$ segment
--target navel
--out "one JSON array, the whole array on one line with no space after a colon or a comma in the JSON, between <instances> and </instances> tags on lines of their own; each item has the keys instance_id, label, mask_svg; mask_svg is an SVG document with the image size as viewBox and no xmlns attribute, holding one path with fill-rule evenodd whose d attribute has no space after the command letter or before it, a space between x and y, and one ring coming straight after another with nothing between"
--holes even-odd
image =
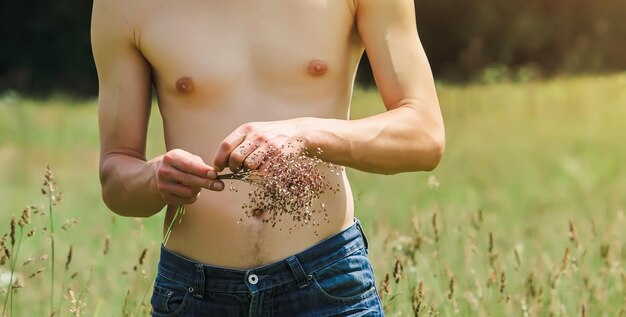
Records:
<instances>
[{"instance_id":1,"label":"navel","mask_svg":"<svg viewBox=\"0 0 626 317\"><path fill-rule=\"evenodd\" d=\"M325 61L317 59L314 59L308 63L307 70L310 75L316 76L320 76L325 74L328 70L328 65Z\"/></svg>"},{"instance_id":2,"label":"navel","mask_svg":"<svg viewBox=\"0 0 626 317\"><path fill-rule=\"evenodd\" d=\"M261 218L263 216L264 212L262 209L257 208L252 211L252 215L257 218Z\"/></svg>"},{"instance_id":3,"label":"navel","mask_svg":"<svg viewBox=\"0 0 626 317\"><path fill-rule=\"evenodd\" d=\"M190 93L193 89L193 82L191 78L187 77L183 77L179 79L178 79L176 83L176 88L178 92L185 94Z\"/></svg>"}]
</instances>

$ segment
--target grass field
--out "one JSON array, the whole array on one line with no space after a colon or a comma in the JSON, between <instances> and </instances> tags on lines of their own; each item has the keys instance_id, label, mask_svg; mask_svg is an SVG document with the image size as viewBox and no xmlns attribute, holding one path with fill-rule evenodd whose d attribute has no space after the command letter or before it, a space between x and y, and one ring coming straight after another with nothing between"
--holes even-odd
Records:
<instances>
[{"instance_id":1,"label":"grass field","mask_svg":"<svg viewBox=\"0 0 626 317\"><path fill-rule=\"evenodd\" d=\"M362 220L370 241L370 254L388 315L397 316L447 316L626 316L626 123L626 73L611 76L562 79L540 82L458 86L442 84L438 86L447 132L447 148L441 165L433 173L412 173L389 176L372 175L350 170L349 174L355 196L358 217ZM40 193L45 166L49 163L64 195L61 203L54 207L55 276L53 305L57 316L74 316L79 308L81 316L146 316L160 238L162 215L143 220L114 217L101 202L97 170L98 158L97 114L94 101L79 101L61 97L41 101L5 93L0 98L0 235L9 231L12 214L19 218L25 205L40 205L47 209L47 198ZM20 252L11 249L10 236L3 239L12 256L0 270L0 305L8 316L46 316L50 313L51 263L49 214L32 214L32 223L25 226ZM380 99L375 91L357 90L351 115L356 118L382 111ZM164 152L157 109L150 124L149 156ZM14 260L20 288L13 289L13 304L4 305L10 262ZM34 237L25 236L29 228L37 228ZM148 255L140 261L144 249Z\"/></svg>"}]
</instances>

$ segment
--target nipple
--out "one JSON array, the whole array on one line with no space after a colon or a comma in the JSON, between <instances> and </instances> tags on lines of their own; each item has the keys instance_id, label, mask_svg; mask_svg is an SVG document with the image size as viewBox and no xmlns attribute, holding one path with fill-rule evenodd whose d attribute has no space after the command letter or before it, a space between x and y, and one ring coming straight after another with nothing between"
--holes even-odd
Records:
<instances>
[{"instance_id":1,"label":"nipple","mask_svg":"<svg viewBox=\"0 0 626 317\"><path fill-rule=\"evenodd\" d=\"M191 92L193 89L193 81L188 77L181 77L176 83L176 89L181 93L185 94Z\"/></svg>"},{"instance_id":2,"label":"nipple","mask_svg":"<svg viewBox=\"0 0 626 317\"><path fill-rule=\"evenodd\" d=\"M328 64L324 61L322 60L316 59L311 61L310 61L307 67L307 69L308 73L314 76L319 76L323 75L327 72L328 68Z\"/></svg>"}]
</instances>

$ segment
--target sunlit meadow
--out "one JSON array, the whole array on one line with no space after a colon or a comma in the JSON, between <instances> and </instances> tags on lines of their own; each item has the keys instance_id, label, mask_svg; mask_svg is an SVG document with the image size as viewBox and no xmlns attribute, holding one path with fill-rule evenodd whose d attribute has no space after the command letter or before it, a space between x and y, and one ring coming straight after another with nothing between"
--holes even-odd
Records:
<instances>
[{"instance_id":1,"label":"sunlit meadow","mask_svg":"<svg viewBox=\"0 0 626 317\"><path fill-rule=\"evenodd\" d=\"M377 277L377 286L388 316L626 316L626 142L626 73L601 77L586 77L533 82L459 86L440 83L438 87L446 124L447 146L443 161L435 172L380 176L349 170L358 213L370 242L370 255ZM163 214L145 220L116 217L101 202L98 177L98 138L95 102L56 97L38 101L6 92L0 99L0 239L9 254L0 269L0 306L6 316L63 316L148 316L149 300L161 235ZM384 110L376 91L356 90L351 113L355 119ZM148 156L163 153L162 128L155 107L149 131ZM51 168L57 186L52 190L50 177L44 184L47 163ZM28 206L29 220L24 219L24 209ZM8 281L14 280L10 298Z\"/></svg>"}]
</instances>

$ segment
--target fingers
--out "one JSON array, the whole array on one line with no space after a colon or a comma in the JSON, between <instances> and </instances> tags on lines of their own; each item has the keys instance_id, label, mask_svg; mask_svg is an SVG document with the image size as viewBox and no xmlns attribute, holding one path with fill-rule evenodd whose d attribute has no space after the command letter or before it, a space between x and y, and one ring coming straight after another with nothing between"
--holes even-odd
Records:
<instances>
[{"instance_id":1,"label":"fingers","mask_svg":"<svg viewBox=\"0 0 626 317\"><path fill-rule=\"evenodd\" d=\"M157 184L158 189L162 197L168 204L177 205L190 204L196 201L202 188L217 191L222 191L225 187L223 182L217 179L217 173L214 168L208 165L198 156L194 155L182 150L172 150L165 154L156 172Z\"/></svg>"},{"instance_id":2,"label":"fingers","mask_svg":"<svg viewBox=\"0 0 626 317\"><path fill-rule=\"evenodd\" d=\"M260 144L256 143L253 144L250 140L245 140L233 151L232 151L229 157L229 163L228 163L230 171L236 172L242 169L244 160L249 157L251 153L255 152L255 150L259 148Z\"/></svg>"},{"instance_id":3,"label":"fingers","mask_svg":"<svg viewBox=\"0 0 626 317\"><path fill-rule=\"evenodd\" d=\"M259 147L253 152L249 155L246 158L243 162L243 167L247 169L254 170L261 169L265 166L271 161L271 157L281 152L276 145L272 142L264 142L264 145Z\"/></svg>"},{"instance_id":4,"label":"fingers","mask_svg":"<svg viewBox=\"0 0 626 317\"><path fill-rule=\"evenodd\" d=\"M204 163L204 161L200 157L187 152L182 150L172 150L165 154L163 158L163 162L165 166L171 166L185 173L194 175L203 178L209 178L214 175L213 179L217 178L217 175L212 167Z\"/></svg>"},{"instance_id":5,"label":"fingers","mask_svg":"<svg viewBox=\"0 0 626 317\"><path fill-rule=\"evenodd\" d=\"M230 156L233 151L246 139L246 135L237 129L223 140L219 146L215 157L213 161L214 162L213 166L216 171L220 172L229 165Z\"/></svg>"},{"instance_id":6,"label":"fingers","mask_svg":"<svg viewBox=\"0 0 626 317\"><path fill-rule=\"evenodd\" d=\"M199 196L200 192L200 188L196 187L196 188L191 187L172 182L160 182L158 185L162 197L168 204L175 205L184 205L191 204L195 202Z\"/></svg>"},{"instance_id":7,"label":"fingers","mask_svg":"<svg viewBox=\"0 0 626 317\"><path fill-rule=\"evenodd\" d=\"M301 151L303 145L302 140L296 139L293 135L293 123L287 121L275 123L248 123L241 126L234 131L228 136L224 140L219 146L213 164L216 171L220 172L227 167L233 172L237 172L243 168L252 170L261 168L269 156L275 155L274 151L288 153ZM288 142L293 140L293 144Z\"/></svg>"},{"instance_id":8,"label":"fingers","mask_svg":"<svg viewBox=\"0 0 626 317\"><path fill-rule=\"evenodd\" d=\"M177 205L186 205L194 203L198 198L202 188L204 188L215 191L220 191L224 190L224 183L220 180L208 180L209 184L204 187L182 184L184 183L178 181L179 178L174 177L173 180L167 180L161 179L157 185L162 197L168 204Z\"/></svg>"},{"instance_id":9,"label":"fingers","mask_svg":"<svg viewBox=\"0 0 626 317\"><path fill-rule=\"evenodd\" d=\"M164 182L178 183L185 186L189 187L198 188L204 188L214 190L219 190L223 189L223 184L220 180L207 178L208 177L200 177L196 175L187 173L180 170L172 166L167 165L163 165L157 172L159 179ZM219 188L221 183L221 189Z\"/></svg>"},{"instance_id":10,"label":"fingers","mask_svg":"<svg viewBox=\"0 0 626 317\"><path fill-rule=\"evenodd\" d=\"M178 183L170 182L162 182L159 188L164 195L176 196L182 199L192 199L196 198L200 192L200 187L192 187L183 185Z\"/></svg>"}]
</instances>

